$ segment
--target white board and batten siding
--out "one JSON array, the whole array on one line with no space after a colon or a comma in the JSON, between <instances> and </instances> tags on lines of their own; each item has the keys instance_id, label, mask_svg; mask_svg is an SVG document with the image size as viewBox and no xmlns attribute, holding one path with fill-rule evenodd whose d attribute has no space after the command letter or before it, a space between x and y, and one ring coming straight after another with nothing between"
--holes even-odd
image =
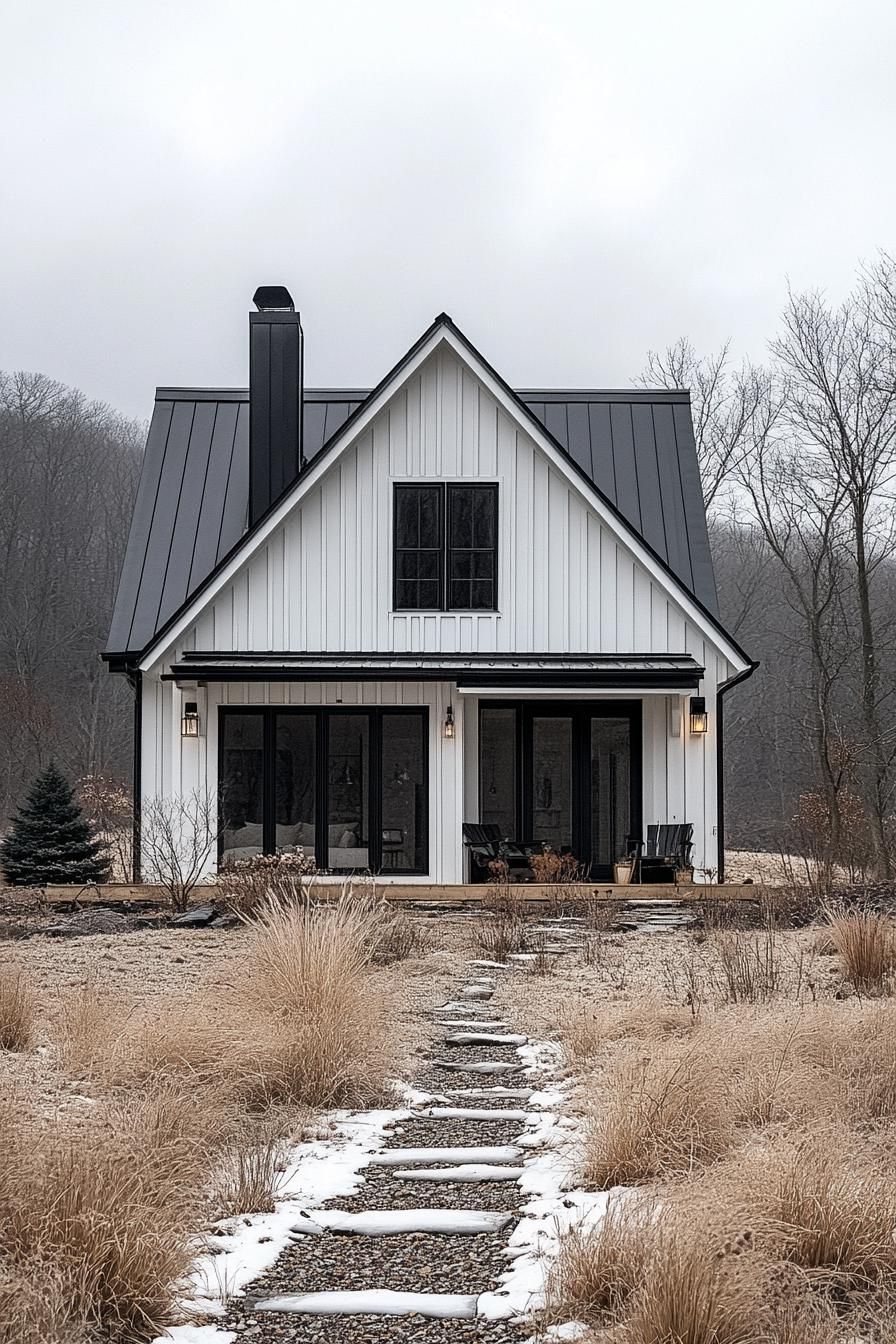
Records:
<instances>
[{"instance_id":1,"label":"white board and batten siding","mask_svg":"<svg viewBox=\"0 0 896 1344\"><path fill-rule=\"evenodd\" d=\"M431 879L460 880L460 822L478 816L473 751L463 767L463 720L473 746L476 703L465 697L456 740L444 742L440 729L450 685L253 684L209 687L205 737L196 742L179 738L180 693L155 678L187 651L401 652L616 653L691 654L707 671L701 690L712 709L717 686L734 668L686 610L671 578L651 574L609 518L505 409L454 351L444 344L399 388L377 417L336 455L319 480L298 496L281 523L251 554L144 679L144 793L165 793L190 777L215 788L216 704L223 702L296 703L428 703L431 708ZM497 482L499 489L499 610L495 613L397 613L392 610L392 502L395 483L430 480ZM715 715L704 738L689 736L685 714L679 735L671 735L670 697L644 696L644 822L687 820L695 822L695 867L716 867Z\"/></svg>"}]
</instances>

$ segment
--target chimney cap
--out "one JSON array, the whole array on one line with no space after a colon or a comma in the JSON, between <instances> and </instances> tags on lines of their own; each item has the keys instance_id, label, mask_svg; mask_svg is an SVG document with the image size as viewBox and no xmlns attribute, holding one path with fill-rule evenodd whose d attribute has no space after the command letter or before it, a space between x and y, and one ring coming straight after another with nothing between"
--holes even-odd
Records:
<instances>
[{"instance_id":1,"label":"chimney cap","mask_svg":"<svg viewBox=\"0 0 896 1344\"><path fill-rule=\"evenodd\" d=\"M253 301L259 311L283 311L290 312L295 311L295 306L291 295L286 287L278 285L271 286L258 286L253 297Z\"/></svg>"}]
</instances>

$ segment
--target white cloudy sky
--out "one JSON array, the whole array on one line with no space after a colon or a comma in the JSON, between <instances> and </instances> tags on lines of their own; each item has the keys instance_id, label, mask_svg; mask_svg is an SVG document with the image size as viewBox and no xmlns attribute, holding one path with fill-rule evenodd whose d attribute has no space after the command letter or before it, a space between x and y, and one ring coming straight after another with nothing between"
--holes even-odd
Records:
<instances>
[{"instance_id":1,"label":"white cloudy sky","mask_svg":"<svg viewBox=\"0 0 896 1344\"><path fill-rule=\"evenodd\" d=\"M667 0L289 0L7 0L1 21L4 210L0 214L0 367L40 369L136 415L147 415L156 383L239 385L246 381L246 311L257 283L287 283L303 313L308 384L367 386L377 380L440 310L446 310L515 385L625 385L641 367L645 351L686 333L703 349L731 335L736 350L760 356L782 302L786 278L844 293L859 261L896 244L894 5L890 2Z\"/></svg>"}]
</instances>

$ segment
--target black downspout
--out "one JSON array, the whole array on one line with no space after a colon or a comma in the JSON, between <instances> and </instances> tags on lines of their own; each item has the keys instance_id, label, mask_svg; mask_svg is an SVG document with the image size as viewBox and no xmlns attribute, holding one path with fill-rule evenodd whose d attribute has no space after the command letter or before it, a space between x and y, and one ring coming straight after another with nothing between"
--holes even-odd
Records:
<instances>
[{"instance_id":1,"label":"black downspout","mask_svg":"<svg viewBox=\"0 0 896 1344\"><path fill-rule=\"evenodd\" d=\"M133 671L131 679L134 693L133 746L132 813L132 881L137 885L141 879L141 832L142 750L142 674L140 669Z\"/></svg>"},{"instance_id":2,"label":"black downspout","mask_svg":"<svg viewBox=\"0 0 896 1344\"><path fill-rule=\"evenodd\" d=\"M749 678L758 667L759 662L752 662L750 666L721 683L717 689L716 704L717 797L717 822L718 856L717 882L721 884L725 879L725 829L724 794L724 713L723 696L732 688Z\"/></svg>"}]
</instances>

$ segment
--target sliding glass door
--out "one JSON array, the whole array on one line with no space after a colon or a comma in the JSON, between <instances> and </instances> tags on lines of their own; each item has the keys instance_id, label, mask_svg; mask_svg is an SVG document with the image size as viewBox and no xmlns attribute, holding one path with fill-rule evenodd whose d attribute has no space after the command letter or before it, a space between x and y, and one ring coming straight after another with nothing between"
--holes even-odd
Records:
<instances>
[{"instance_id":1,"label":"sliding glass door","mask_svg":"<svg viewBox=\"0 0 896 1344\"><path fill-rule=\"evenodd\" d=\"M220 857L222 861L296 846L314 854L320 869L336 872L365 872L426 873L428 866L428 718L426 709L247 709L227 707L220 710L219 753L221 828Z\"/></svg>"},{"instance_id":2,"label":"sliding glass door","mask_svg":"<svg viewBox=\"0 0 896 1344\"><path fill-rule=\"evenodd\" d=\"M628 837L641 834L641 710L639 701L601 702L483 702L480 708L480 820L500 826L502 835L523 843L573 854L593 878L610 877L613 862L624 854Z\"/></svg>"}]
</instances>

